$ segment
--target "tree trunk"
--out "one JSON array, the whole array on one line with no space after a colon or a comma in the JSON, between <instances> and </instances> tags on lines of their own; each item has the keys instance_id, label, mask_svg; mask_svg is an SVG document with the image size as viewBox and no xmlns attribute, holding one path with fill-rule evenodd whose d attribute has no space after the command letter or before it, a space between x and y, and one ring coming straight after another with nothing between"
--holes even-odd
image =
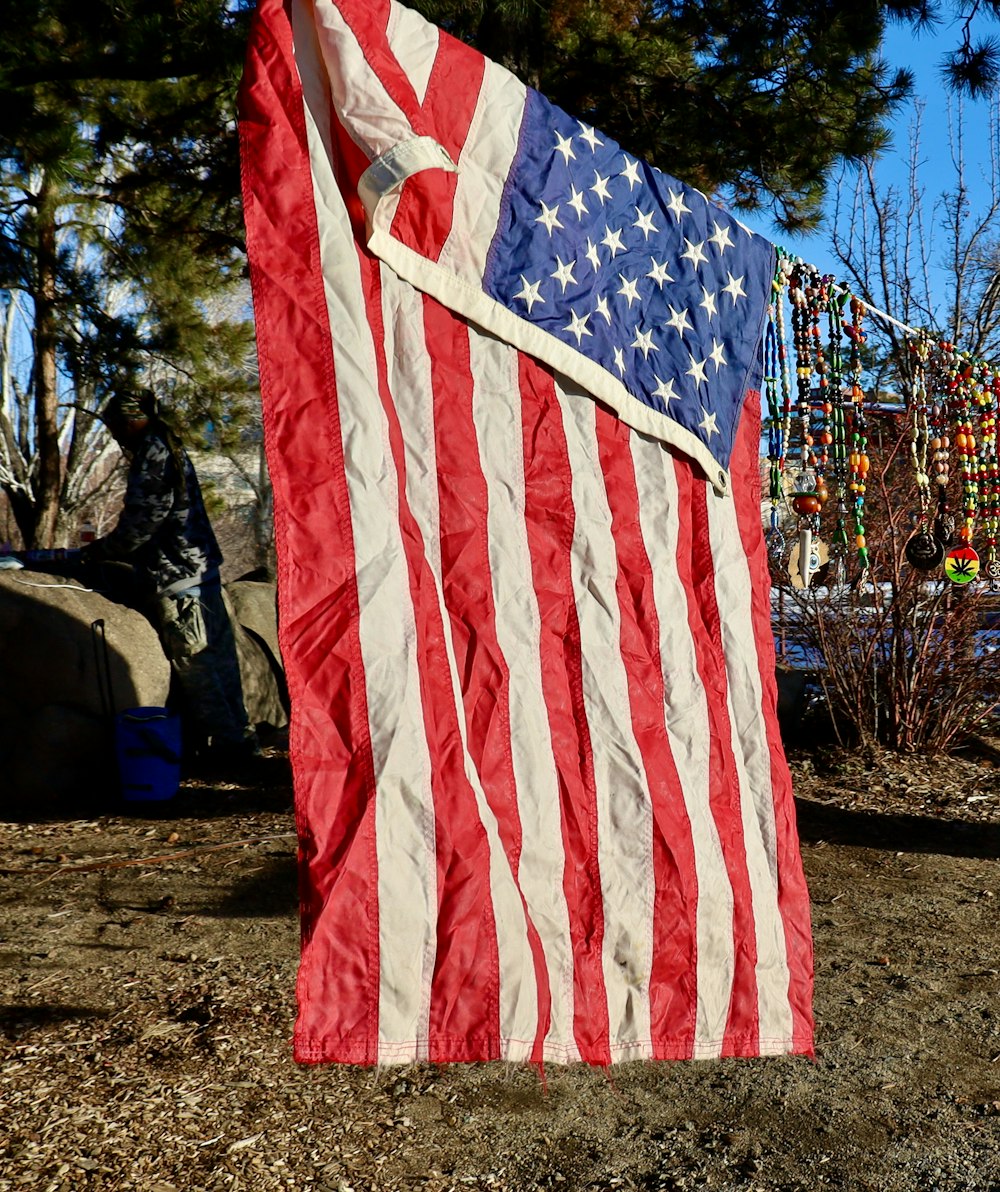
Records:
<instances>
[{"instance_id":1,"label":"tree trunk","mask_svg":"<svg viewBox=\"0 0 1000 1192\"><path fill-rule=\"evenodd\" d=\"M34 404L37 463L35 482L35 517L30 546L38 548L52 548L55 544L61 481L61 466L57 411L57 358L56 268L57 263L55 211L49 200L51 186L45 177L38 196L37 286L33 296L35 308L34 379Z\"/></svg>"},{"instance_id":2,"label":"tree trunk","mask_svg":"<svg viewBox=\"0 0 1000 1192\"><path fill-rule=\"evenodd\" d=\"M276 577L276 565L275 542L273 523L273 491L267 465L263 435L258 448L258 483L255 490L256 500L254 515L255 540L257 564L265 567L271 577Z\"/></svg>"}]
</instances>

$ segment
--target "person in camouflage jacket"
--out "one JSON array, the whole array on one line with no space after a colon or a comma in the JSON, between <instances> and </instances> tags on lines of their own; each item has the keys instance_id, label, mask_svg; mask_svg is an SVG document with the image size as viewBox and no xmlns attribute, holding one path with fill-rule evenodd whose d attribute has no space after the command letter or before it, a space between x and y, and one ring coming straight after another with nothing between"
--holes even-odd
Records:
<instances>
[{"instance_id":1,"label":"person in camouflage jacket","mask_svg":"<svg viewBox=\"0 0 1000 1192\"><path fill-rule=\"evenodd\" d=\"M215 756L255 756L260 750L245 708L233 630L221 592L220 571L222 556L208 517L194 466L174 435L159 416L152 391L113 397L101 417L130 460L123 510L113 531L84 548L84 561L123 560L131 563L150 600L151 614L180 691L190 734L202 738Z\"/></svg>"}]
</instances>

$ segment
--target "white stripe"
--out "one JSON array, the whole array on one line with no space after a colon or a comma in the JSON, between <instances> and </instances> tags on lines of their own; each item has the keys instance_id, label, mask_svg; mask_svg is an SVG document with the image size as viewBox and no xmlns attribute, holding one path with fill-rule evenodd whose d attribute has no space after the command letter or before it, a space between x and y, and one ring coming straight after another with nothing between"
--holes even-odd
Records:
<instances>
[{"instance_id":1,"label":"white stripe","mask_svg":"<svg viewBox=\"0 0 1000 1192\"><path fill-rule=\"evenodd\" d=\"M776 834L768 734L762 711L763 695L752 615L752 597L750 573L739 530L734 500L721 501L708 494L710 542L715 563L716 589L728 683L732 741L740 788L741 812L757 949L756 972L761 1053L785 1052L790 1046L793 1030L785 936L778 901L778 876Z\"/></svg>"},{"instance_id":2,"label":"white stripe","mask_svg":"<svg viewBox=\"0 0 1000 1192\"><path fill-rule=\"evenodd\" d=\"M317 47L338 114L349 134L370 160L374 160L398 143L410 139L416 135L406 116L390 97L381 81L369 65L356 39L336 5L329 0L315 0L314 5L298 0L296 9L295 32L296 60L302 76L304 67L298 56L302 48L307 46L308 61L305 68L311 71L319 69L314 57ZM314 17L314 33L307 44L304 35L307 30L297 17L304 5Z\"/></svg>"},{"instance_id":3,"label":"white stripe","mask_svg":"<svg viewBox=\"0 0 1000 1192\"><path fill-rule=\"evenodd\" d=\"M665 723L692 832L698 888L696 924L697 952L697 1006L694 1047L695 1059L719 1056L727 1023L734 975L733 895L717 829L710 807L709 722L706 692L698 672L696 653L688 623L688 595L677 573L678 523L678 490L672 455L660 442L635 433L631 441L639 504L641 529L652 571L655 606L658 616L665 696Z\"/></svg>"},{"instance_id":4,"label":"white stripe","mask_svg":"<svg viewBox=\"0 0 1000 1192\"><path fill-rule=\"evenodd\" d=\"M572 481L572 502L575 515L571 560L574 592L580 631L584 704L591 737L598 824L598 856L604 920L603 966L613 1059L651 1058L649 984L652 965L652 932L654 885L652 866L652 814L647 777L632 725L627 676L621 652L621 621L616 587L618 566L609 505L599 457L596 430L597 406L589 397L558 378L555 389L561 407Z\"/></svg>"},{"instance_id":5,"label":"white stripe","mask_svg":"<svg viewBox=\"0 0 1000 1192\"><path fill-rule=\"evenodd\" d=\"M490 860L490 890L498 940L500 971L499 1009L501 1038L506 1041L505 1058L515 1060L528 1058L537 1030L537 988L524 911L500 838L498 826L469 753L460 679L451 633L451 620L444 600L440 537L440 526L430 357L424 337L423 298L383 265L383 305L390 386L405 445L407 502L420 530L426 558L433 575L447 651L456 718L459 728L466 774L475 795L479 817L487 836ZM477 334L470 328L470 339Z\"/></svg>"},{"instance_id":6,"label":"white stripe","mask_svg":"<svg viewBox=\"0 0 1000 1192\"><path fill-rule=\"evenodd\" d=\"M444 245L439 259L443 267L454 270L460 277L481 278L486 268L487 256L500 216L500 206L504 187L517 147L526 94L524 85L507 70L487 60L477 104L460 158L451 232Z\"/></svg>"},{"instance_id":7,"label":"white stripe","mask_svg":"<svg viewBox=\"0 0 1000 1192\"><path fill-rule=\"evenodd\" d=\"M399 524L396 474L388 442L386 421L375 383L377 368L361 290L359 263L343 199L331 171L326 150L330 129L312 118L327 111L320 71L302 70L308 136L333 349L355 553L360 612L359 627L376 782L375 810L378 877L380 970L379 1048L398 1061L426 1058L430 990L435 958L436 874L434 816L429 759L422 717L414 619ZM295 5L297 43L300 30L301 5Z\"/></svg>"},{"instance_id":8,"label":"white stripe","mask_svg":"<svg viewBox=\"0 0 1000 1192\"><path fill-rule=\"evenodd\" d=\"M392 0L387 28L387 41L391 51L408 76L415 91L419 103L423 104L439 43L439 28L425 20L413 10Z\"/></svg>"},{"instance_id":9,"label":"white stripe","mask_svg":"<svg viewBox=\"0 0 1000 1192\"><path fill-rule=\"evenodd\" d=\"M522 835L519 883L542 944L551 992L551 1017L543 1058L555 1062L576 1062L580 1057L573 1031L574 973L568 909L563 890L565 857L562 840L559 791L540 665L540 617L531 579L531 561L526 528L522 429L517 352L489 336L470 336L471 365L474 382L473 413L488 496L488 545L498 644L509 668L510 741Z\"/></svg>"}]
</instances>

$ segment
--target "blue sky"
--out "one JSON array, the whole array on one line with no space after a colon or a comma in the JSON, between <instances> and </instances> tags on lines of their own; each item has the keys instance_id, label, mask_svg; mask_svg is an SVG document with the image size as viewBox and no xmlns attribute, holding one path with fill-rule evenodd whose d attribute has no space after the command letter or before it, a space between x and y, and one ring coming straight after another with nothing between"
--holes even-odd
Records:
<instances>
[{"instance_id":1,"label":"blue sky","mask_svg":"<svg viewBox=\"0 0 1000 1192\"><path fill-rule=\"evenodd\" d=\"M958 116L958 100L947 91L940 73L940 60L946 51L958 45L961 33L956 23L944 22L937 28L916 36L908 26L891 25L884 47L884 56L891 66L907 66L915 73L914 100L922 104L920 147L922 163L920 178L930 201L953 179L949 146L949 103L953 120ZM966 178L974 204L989 199L984 166L988 167L988 101L962 100ZM767 216L740 217L755 230L824 271L839 276L843 271L830 252L830 234L828 226L804 237L791 237L779 230ZM906 187L909 152L909 130L915 116L914 103L907 103L892 123L893 144L877 162L877 175L881 183ZM941 269L932 273L932 287L943 291L946 279ZM998 23L982 21L981 34L1000 33ZM853 178L849 174L844 184L853 187ZM934 294L941 301L944 292Z\"/></svg>"}]
</instances>

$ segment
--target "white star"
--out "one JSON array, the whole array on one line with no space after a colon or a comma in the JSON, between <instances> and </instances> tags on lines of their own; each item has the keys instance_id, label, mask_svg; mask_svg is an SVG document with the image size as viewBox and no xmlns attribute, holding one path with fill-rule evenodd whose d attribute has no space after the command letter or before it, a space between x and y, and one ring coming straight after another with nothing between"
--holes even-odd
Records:
<instances>
[{"instance_id":1,"label":"white star","mask_svg":"<svg viewBox=\"0 0 1000 1192\"><path fill-rule=\"evenodd\" d=\"M641 180L638 175L638 162L635 160L630 160L627 156L623 155L624 163L624 168L618 175L624 177L629 181L630 193L635 185L641 185Z\"/></svg>"},{"instance_id":2,"label":"white star","mask_svg":"<svg viewBox=\"0 0 1000 1192\"><path fill-rule=\"evenodd\" d=\"M680 255L686 259L690 260L693 268L697 269L700 264L707 261L707 257L703 250L704 241L700 242L696 244L686 238L685 237L686 251Z\"/></svg>"},{"instance_id":3,"label":"white star","mask_svg":"<svg viewBox=\"0 0 1000 1192\"><path fill-rule=\"evenodd\" d=\"M661 290L664 282L672 282L674 279L668 274L666 261L658 263L655 259L651 257L651 262L652 268L645 276L654 280Z\"/></svg>"},{"instance_id":4,"label":"white star","mask_svg":"<svg viewBox=\"0 0 1000 1192\"><path fill-rule=\"evenodd\" d=\"M721 225L713 220L714 234L708 239L716 245L721 255L728 248L733 246L730 236L729 228Z\"/></svg>"},{"instance_id":5,"label":"white star","mask_svg":"<svg viewBox=\"0 0 1000 1192\"><path fill-rule=\"evenodd\" d=\"M601 261L597 247L588 236L587 241L587 249L585 255L588 261L591 263L595 273L599 271L601 266Z\"/></svg>"},{"instance_id":6,"label":"white star","mask_svg":"<svg viewBox=\"0 0 1000 1192\"><path fill-rule=\"evenodd\" d=\"M602 177L595 168L595 183L589 190L595 192L603 205L605 201L611 198L611 194L607 187L610 176Z\"/></svg>"},{"instance_id":7,"label":"white star","mask_svg":"<svg viewBox=\"0 0 1000 1192\"><path fill-rule=\"evenodd\" d=\"M577 122L583 131L578 136L588 144L592 152L596 152L596 147L603 146L604 142L597 137L594 128L589 126L578 120Z\"/></svg>"},{"instance_id":8,"label":"white star","mask_svg":"<svg viewBox=\"0 0 1000 1192\"><path fill-rule=\"evenodd\" d=\"M739 297L745 297L746 293L743 287L744 275L736 279L727 270L727 275L730 283L723 287L723 291L731 295L734 307Z\"/></svg>"},{"instance_id":9,"label":"white star","mask_svg":"<svg viewBox=\"0 0 1000 1192\"><path fill-rule=\"evenodd\" d=\"M695 385L707 383L706 370L707 359L697 361L694 355L689 353L691 368L686 371L685 375L691 376Z\"/></svg>"},{"instance_id":10,"label":"white star","mask_svg":"<svg viewBox=\"0 0 1000 1192\"><path fill-rule=\"evenodd\" d=\"M522 290L514 295L514 298L522 299L526 303L529 314L536 302L543 304L545 303L544 298L540 295L539 290L541 282L531 283L521 274Z\"/></svg>"},{"instance_id":11,"label":"white star","mask_svg":"<svg viewBox=\"0 0 1000 1192\"><path fill-rule=\"evenodd\" d=\"M703 420L698 424L704 431L708 440L710 440L712 435L720 433L717 427L717 415L714 413L709 413L702 405Z\"/></svg>"},{"instance_id":12,"label":"white star","mask_svg":"<svg viewBox=\"0 0 1000 1192\"><path fill-rule=\"evenodd\" d=\"M588 214L588 210L584 202L584 196L571 183L571 188L572 196L567 204L577 211L578 219L582 219L583 215Z\"/></svg>"},{"instance_id":13,"label":"white star","mask_svg":"<svg viewBox=\"0 0 1000 1192\"><path fill-rule=\"evenodd\" d=\"M637 219L632 226L639 228L644 232L644 237L648 240L649 233L656 233L660 230L653 224L653 212L644 215L637 206L636 209Z\"/></svg>"},{"instance_id":14,"label":"white star","mask_svg":"<svg viewBox=\"0 0 1000 1192\"><path fill-rule=\"evenodd\" d=\"M565 293L566 286L571 283L576 284L576 280L573 274L574 261L563 264L560 256L556 255L557 269L549 276L561 283L562 287L562 292Z\"/></svg>"},{"instance_id":15,"label":"white star","mask_svg":"<svg viewBox=\"0 0 1000 1192\"><path fill-rule=\"evenodd\" d=\"M622 349L617 346L614 350L614 364L618 369L621 376L624 376L626 368Z\"/></svg>"},{"instance_id":16,"label":"white star","mask_svg":"<svg viewBox=\"0 0 1000 1192\"><path fill-rule=\"evenodd\" d=\"M645 360L647 358L650 351L659 351L657 345L652 342L652 331L640 332L639 326L635 326L635 339L630 346L642 351Z\"/></svg>"},{"instance_id":17,"label":"white star","mask_svg":"<svg viewBox=\"0 0 1000 1192\"><path fill-rule=\"evenodd\" d=\"M675 310L672 305L667 305L672 315L665 324L674 327L682 338L685 331L692 329L688 319L688 313L687 309Z\"/></svg>"},{"instance_id":18,"label":"white star","mask_svg":"<svg viewBox=\"0 0 1000 1192\"><path fill-rule=\"evenodd\" d=\"M631 280L627 280L624 275L618 274L623 286L616 292L627 299L629 309L634 301L639 301L640 298L637 287L637 279Z\"/></svg>"},{"instance_id":19,"label":"white star","mask_svg":"<svg viewBox=\"0 0 1000 1192\"><path fill-rule=\"evenodd\" d=\"M534 222L542 222L551 237L554 228L563 228L563 226L558 220L557 215L559 207L557 205L550 209L543 200L541 201L542 213Z\"/></svg>"},{"instance_id":20,"label":"white star","mask_svg":"<svg viewBox=\"0 0 1000 1192\"><path fill-rule=\"evenodd\" d=\"M709 355L711 359L715 364L717 374L722 367L728 364L724 356L724 345L713 337L713 348Z\"/></svg>"},{"instance_id":21,"label":"white star","mask_svg":"<svg viewBox=\"0 0 1000 1192\"><path fill-rule=\"evenodd\" d=\"M578 346L582 341L582 335L592 336L593 333L587 328L586 324L590 315L577 316L575 310L571 309L571 323L562 329L575 335L577 340Z\"/></svg>"},{"instance_id":22,"label":"white star","mask_svg":"<svg viewBox=\"0 0 1000 1192\"><path fill-rule=\"evenodd\" d=\"M654 374L657 385L652 394L661 398L667 406L671 400L679 398L680 395L674 390L674 383L672 379L664 381Z\"/></svg>"},{"instance_id":23,"label":"white star","mask_svg":"<svg viewBox=\"0 0 1000 1192\"><path fill-rule=\"evenodd\" d=\"M554 148L556 152L563 154L566 165L570 160L575 158L571 143L571 137L562 138L557 131L556 134L557 142Z\"/></svg>"},{"instance_id":24,"label":"white star","mask_svg":"<svg viewBox=\"0 0 1000 1192\"><path fill-rule=\"evenodd\" d=\"M606 224L606 234L601 243L605 245L611 253L612 259L616 256L618 251L625 251L625 247L621 239L622 229L615 230L614 233Z\"/></svg>"},{"instance_id":25,"label":"white star","mask_svg":"<svg viewBox=\"0 0 1000 1192\"><path fill-rule=\"evenodd\" d=\"M706 287L702 286L703 294L703 299L698 305L705 309L706 314L709 318L713 317L717 314L716 299L716 295L710 292Z\"/></svg>"},{"instance_id":26,"label":"white star","mask_svg":"<svg viewBox=\"0 0 1000 1192\"><path fill-rule=\"evenodd\" d=\"M684 204L683 192L675 193L672 188L668 188L670 199L668 206L675 216L678 222L682 219L683 212L691 213L691 209Z\"/></svg>"},{"instance_id":27,"label":"white star","mask_svg":"<svg viewBox=\"0 0 1000 1192\"><path fill-rule=\"evenodd\" d=\"M605 318L606 322L610 325L612 319L606 297L600 297L597 301L595 313L599 314Z\"/></svg>"}]
</instances>

